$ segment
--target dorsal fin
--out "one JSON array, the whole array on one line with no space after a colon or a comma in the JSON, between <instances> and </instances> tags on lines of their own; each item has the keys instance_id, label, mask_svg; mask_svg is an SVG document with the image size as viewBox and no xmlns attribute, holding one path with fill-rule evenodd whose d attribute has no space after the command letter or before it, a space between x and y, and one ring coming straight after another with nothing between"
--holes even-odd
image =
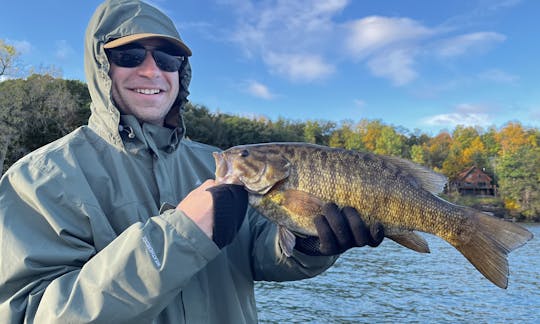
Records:
<instances>
[{"instance_id":1,"label":"dorsal fin","mask_svg":"<svg viewBox=\"0 0 540 324\"><path fill-rule=\"evenodd\" d=\"M390 156L380 156L384 161L400 168L408 174L424 189L434 194L442 193L447 182L447 178L443 175L423 166L406 159Z\"/></svg>"}]
</instances>

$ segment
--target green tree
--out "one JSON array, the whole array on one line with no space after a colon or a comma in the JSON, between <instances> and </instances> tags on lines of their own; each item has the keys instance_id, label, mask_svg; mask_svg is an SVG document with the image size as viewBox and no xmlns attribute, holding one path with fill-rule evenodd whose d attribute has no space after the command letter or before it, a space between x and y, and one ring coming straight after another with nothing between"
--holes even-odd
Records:
<instances>
[{"instance_id":1,"label":"green tree","mask_svg":"<svg viewBox=\"0 0 540 324\"><path fill-rule=\"evenodd\" d=\"M523 146L513 152L503 154L500 158L497 159L496 169L499 180L499 187L500 193L504 200L507 208L520 213L525 217L532 220L538 220L540 217L540 148L529 146Z\"/></svg>"},{"instance_id":2,"label":"green tree","mask_svg":"<svg viewBox=\"0 0 540 324\"><path fill-rule=\"evenodd\" d=\"M265 121L272 135L271 141L282 142L299 142L303 141L303 125L297 122L293 122L282 117L280 117L274 122L270 120Z\"/></svg>"},{"instance_id":3,"label":"green tree","mask_svg":"<svg viewBox=\"0 0 540 324\"><path fill-rule=\"evenodd\" d=\"M304 129L304 141L310 143L318 144L323 145L328 145L330 136L332 132L335 128L335 123L328 121L315 121L309 120L305 122Z\"/></svg>"},{"instance_id":4,"label":"green tree","mask_svg":"<svg viewBox=\"0 0 540 324\"><path fill-rule=\"evenodd\" d=\"M210 113L209 109L207 107L200 105L194 105L188 102L185 107L183 115L186 126L186 136L192 140L210 144L214 142L216 137L219 137L223 127L218 123L218 119L216 115Z\"/></svg>"},{"instance_id":5,"label":"green tree","mask_svg":"<svg viewBox=\"0 0 540 324\"><path fill-rule=\"evenodd\" d=\"M357 128L351 120L347 120L342 122L340 127L334 130L331 135L329 141L329 146L334 147L339 147L352 150L360 150L364 149L360 135Z\"/></svg>"},{"instance_id":6,"label":"green tree","mask_svg":"<svg viewBox=\"0 0 540 324\"><path fill-rule=\"evenodd\" d=\"M363 119L358 125L358 130L361 137L363 147L367 150L373 152L377 149L377 141L381 134L382 130L384 126L381 120L370 121Z\"/></svg>"},{"instance_id":7,"label":"green tree","mask_svg":"<svg viewBox=\"0 0 540 324\"><path fill-rule=\"evenodd\" d=\"M78 81L58 79L47 75L33 75L25 79L8 80L0 83L0 131L4 155L3 160L3 169L5 169L23 155L60 137L86 122L90 113L89 109L90 97L86 85Z\"/></svg>"},{"instance_id":8,"label":"green tree","mask_svg":"<svg viewBox=\"0 0 540 324\"><path fill-rule=\"evenodd\" d=\"M451 180L455 179L458 174L464 169L473 165L475 163L470 159L476 151L472 151L468 154L465 154L475 140L479 137L479 133L478 129L471 127L457 126L452 134L452 140L447 157L443 163L443 173Z\"/></svg>"},{"instance_id":9,"label":"green tree","mask_svg":"<svg viewBox=\"0 0 540 324\"><path fill-rule=\"evenodd\" d=\"M335 147L344 148L345 146L343 138L342 130L340 129L335 129L330 136L328 146L333 147Z\"/></svg>"},{"instance_id":10,"label":"green tree","mask_svg":"<svg viewBox=\"0 0 540 324\"><path fill-rule=\"evenodd\" d=\"M490 127L486 132L481 135L481 139L484 144L487 156L490 157L496 157L501 149L501 147L499 143L497 138L498 136L498 132L496 128L494 127Z\"/></svg>"},{"instance_id":11,"label":"green tree","mask_svg":"<svg viewBox=\"0 0 540 324\"><path fill-rule=\"evenodd\" d=\"M427 156L425 157L428 166L438 171L442 171L444 162L448 156L450 147L452 143L452 139L451 135L447 132L440 132L439 134L431 139L426 143L423 146Z\"/></svg>"},{"instance_id":12,"label":"green tree","mask_svg":"<svg viewBox=\"0 0 540 324\"><path fill-rule=\"evenodd\" d=\"M424 148L420 145L416 144L412 146L410 150L411 160L416 163L424 165L426 164L426 154Z\"/></svg>"},{"instance_id":13,"label":"green tree","mask_svg":"<svg viewBox=\"0 0 540 324\"><path fill-rule=\"evenodd\" d=\"M374 152L382 155L401 156L403 150L404 140L402 135L398 134L394 128L390 126L383 126L380 130L380 136L375 140L376 146Z\"/></svg>"},{"instance_id":14,"label":"green tree","mask_svg":"<svg viewBox=\"0 0 540 324\"><path fill-rule=\"evenodd\" d=\"M479 135L482 132L480 128L474 127L467 127L459 125L453 130L452 136L454 144L459 145L463 149L468 148L471 144Z\"/></svg>"},{"instance_id":15,"label":"green tree","mask_svg":"<svg viewBox=\"0 0 540 324\"><path fill-rule=\"evenodd\" d=\"M414 161L414 162L428 166L428 160L427 162L428 153L426 150L427 144L430 140L430 136L423 132L419 129L415 129L409 136L403 136L404 140L403 147L404 151L402 154L404 158L408 158ZM403 135L408 132L402 131Z\"/></svg>"},{"instance_id":16,"label":"green tree","mask_svg":"<svg viewBox=\"0 0 540 324\"><path fill-rule=\"evenodd\" d=\"M468 147L463 150L463 160L464 164L469 165L475 165L484 168L488 166L488 155L485 146L480 137L476 137L470 144Z\"/></svg>"}]
</instances>

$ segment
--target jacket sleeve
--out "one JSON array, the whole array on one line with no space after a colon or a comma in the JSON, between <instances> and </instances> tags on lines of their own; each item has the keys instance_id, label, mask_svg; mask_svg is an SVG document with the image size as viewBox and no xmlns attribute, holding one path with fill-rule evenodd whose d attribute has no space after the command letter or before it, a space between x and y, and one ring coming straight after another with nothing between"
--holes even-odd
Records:
<instances>
[{"instance_id":1,"label":"jacket sleeve","mask_svg":"<svg viewBox=\"0 0 540 324\"><path fill-rule=\"evenodd\" d=\"M252 236L253 243L252 248L252 267L254 270L254 279L268 281L288 281L304 279L313 277L327 270L337 260L338 256L310 256L294 250L292 257L286 257L282 252L278 242L279 235L277 226L253 209L249 209L248 214Z\"/></svg>"},{"instance_id":2,"label":"jacket sleeve","mask_svg":"<svg viewBox=\"0 0 540 324\"><path fill-rule=\"evenodd\" d=\"M105 322L116 323L149 321L160 313L191 277L219 254L219 249L196 225L178 211L172 210L151 218L145 223L134 223L101 249L94 239L93 231L101 230L91 225L90 217L98 217L103 212L98 206L86 205L69 199L54 177L36 176L37 171L28 168L5 176L0 183L0 323L52 323Z\"/></svg>"}]
</instances>

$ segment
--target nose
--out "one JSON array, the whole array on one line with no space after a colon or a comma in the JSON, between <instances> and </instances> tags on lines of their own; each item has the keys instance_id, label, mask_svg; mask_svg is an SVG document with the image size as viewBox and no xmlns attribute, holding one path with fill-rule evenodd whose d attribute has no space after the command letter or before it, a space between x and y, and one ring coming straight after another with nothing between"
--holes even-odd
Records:
<instances>
[{"instance_id":1,"label":"nose","mask_svg":"<svg viewBox=\"0 0 540 324\"><path fill-rule=\"evenodd\" d=\"M151 77L151 78L155 77L161 73L161 71L157 65L153 57L151 52L147 50L146 55L144 60L140 66L138 66L138 70L139 74L144 76Z\"/></svg>"}]
</instances>

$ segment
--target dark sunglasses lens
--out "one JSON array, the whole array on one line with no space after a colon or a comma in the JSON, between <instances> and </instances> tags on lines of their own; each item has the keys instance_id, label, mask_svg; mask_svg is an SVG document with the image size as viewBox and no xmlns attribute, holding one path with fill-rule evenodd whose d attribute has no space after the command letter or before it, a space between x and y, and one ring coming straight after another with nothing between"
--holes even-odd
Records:
<instances>
[{"instance_id":1,"label":"dark sunglasses lens","mask_svg":"<svg viewBox=\"0 0 540 324\"><path fill-rule=\"evenodd\" d=\"M146 50L143 48L133 48L129 49L115 50L110 50L110 58L113 63L121 67L132 68L140 65L144 61L146 54Z\"/></svg>"},{"instance_id":2,"label":"dark sunglasses lens","mask_svg":"<svg viewBox=\"0 0 540 324\"><path fill-rule=\"evenodd\" d=\"M155 61L157 66L162 70L168 72L175 72L179 71L183 61L183 57L173 56L162 51L158 50L153 50L153 57Z\"/></svg>"}]
</instances>

